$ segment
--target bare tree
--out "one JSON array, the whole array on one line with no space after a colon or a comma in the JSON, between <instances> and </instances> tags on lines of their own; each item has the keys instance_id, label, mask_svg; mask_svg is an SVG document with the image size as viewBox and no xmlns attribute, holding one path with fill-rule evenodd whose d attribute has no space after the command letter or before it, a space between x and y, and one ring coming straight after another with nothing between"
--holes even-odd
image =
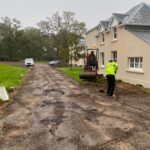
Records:
<instances>
[{"instance_id":1,"label":"bare tree","mask_svg":"<svg viewBox=\"0 0 150 150\"><path fill-rule=\"evenodd\" d=\"M50 35L53 37L53 47L57 47L58 55L60 58L68 62L69 60L69 54L70 52L69 47L74 45L78 45L78 43L80 39L86 31L85 24L86 23L82 22L77 21L74 17L75 15L76 14L70 11L64 11L60 16L59 12L54 13L51 17L47 17L47 19L46 21L42 21L38 23L38 27L42 30L41 31Z\"/></svg>"}]
</instances>

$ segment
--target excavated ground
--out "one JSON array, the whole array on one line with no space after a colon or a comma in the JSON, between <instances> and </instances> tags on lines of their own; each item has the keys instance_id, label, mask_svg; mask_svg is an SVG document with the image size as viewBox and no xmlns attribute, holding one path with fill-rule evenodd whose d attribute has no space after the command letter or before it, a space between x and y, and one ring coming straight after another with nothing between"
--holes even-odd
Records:
<instances>
[{"instance_id":1,"label":"excavated ground","mask_svg":"<svg viewBox=\"0 0 150 150\"><path fill-rule=\"evenodd\" d=\"M0 106L0 150L150 150L150 95L141 93L132 89L134 92L125 91L126 87L123 90L122 85L118 85L117 95L117 98L109 98L105 96L105 93L99 93L98 88L93 84L84 86L80 86L72 80L46 65L36 65L27 76L24 83L13 98L13 102Z\"/></svg>"}]
</instances>

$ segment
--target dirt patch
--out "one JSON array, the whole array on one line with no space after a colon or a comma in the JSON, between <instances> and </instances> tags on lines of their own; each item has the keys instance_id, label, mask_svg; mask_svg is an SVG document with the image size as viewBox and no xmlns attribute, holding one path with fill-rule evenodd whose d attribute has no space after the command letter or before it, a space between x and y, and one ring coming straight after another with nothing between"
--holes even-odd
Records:
<instances>
[{"instance_id":1,"label":"dirt patch","mask_svg":"<svg viewBox=\"0 0 150 150\"><path fill-rule=\"evenodd\" d=\"M135 85L125 83L121 82L117 82L116 93L119 94L123 94L121 95L125 94L123 95L127 94L131 94L144 95L145 93L143 88Z\"/></svg>"},{"instance_id":2,"label":"dirt patch","mask_svg":"<svg viewBox=\"0 0 150 150\"><path fill-rule=\"evenodd\" d=\"M148 94L144 88L137 85L134 85L119 81L116 81L116 83L115 94L120 95L125 95L129 94L128 95L132 94L143 95ZM102 82L101 80L101 83L97 82L98 83L92 82L86 82L81 85L82 88L88 88L91 92L92 93L98 92L98 91L102 93L106 93L107 89L107 82L108 81L104 80Z\"/></svg>"},{"instance_id":3,"label":"dirt patch","mask_svg":"<svg viewBox=\"0 0 150 150\"><path fill-rule=\"evenodd\" d=\"M0 150L27 150L25 149L33 150L72 150L135 150L139 149L142 150L149 149L150 145L150 134L149 130L150 122L150 95L144 93L142 88L121 82L117 82L117 86L115 92L117 96L116 98L110 98L106 97L106 89L105 82L101 84L96 84L90 82L80 86L70 79L57 72L57 71L46 65L36 65L28 75L22 87L17 91L13 101L9 105L0 107L0 130L2 134L0 134ZM104 89L104 93L99 92L100 89Z\"/></svg>"}]
</instances>

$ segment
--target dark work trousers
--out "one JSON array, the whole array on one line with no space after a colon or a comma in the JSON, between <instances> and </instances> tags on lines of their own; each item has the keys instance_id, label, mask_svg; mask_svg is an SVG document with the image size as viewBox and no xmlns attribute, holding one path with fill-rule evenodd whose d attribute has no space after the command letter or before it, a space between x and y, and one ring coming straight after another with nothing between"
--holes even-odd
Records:
<instances>
[{"instance_id":1,"label":"dark work trousers","mask_svg":"<svg viewBox=\"0 0 150 150\"><path fill-rule=\"evenodd\" d=\"M108 84L107 90L107 94L108 96L112 96L115 88L115 75L106 75Z\"/></svg>"}]
</instances>

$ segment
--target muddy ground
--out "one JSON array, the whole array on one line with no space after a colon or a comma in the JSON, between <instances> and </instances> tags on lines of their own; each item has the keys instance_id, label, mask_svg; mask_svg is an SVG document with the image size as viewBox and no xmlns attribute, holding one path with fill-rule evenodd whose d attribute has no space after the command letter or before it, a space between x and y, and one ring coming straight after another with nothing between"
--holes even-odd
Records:
<instances>
[{"instance_id":1,"label":"muddy ground","mask_svg":"<svg viewBox=\"0 0 150 150\"><path fill-rule=\"evenodd\" d=\"M150 150L150 95L141 92L131 87L131 91L119 84L116 90L117 98L109 98L105 96L105 93L98 92L99 88L96 85L90 86L88 84L84 86L80 86L72 80L46 65L36 65L27 76L24 83L20 89L18 90L11 103L0 106L0 150Z\"/></svg>"}]
</instances>

